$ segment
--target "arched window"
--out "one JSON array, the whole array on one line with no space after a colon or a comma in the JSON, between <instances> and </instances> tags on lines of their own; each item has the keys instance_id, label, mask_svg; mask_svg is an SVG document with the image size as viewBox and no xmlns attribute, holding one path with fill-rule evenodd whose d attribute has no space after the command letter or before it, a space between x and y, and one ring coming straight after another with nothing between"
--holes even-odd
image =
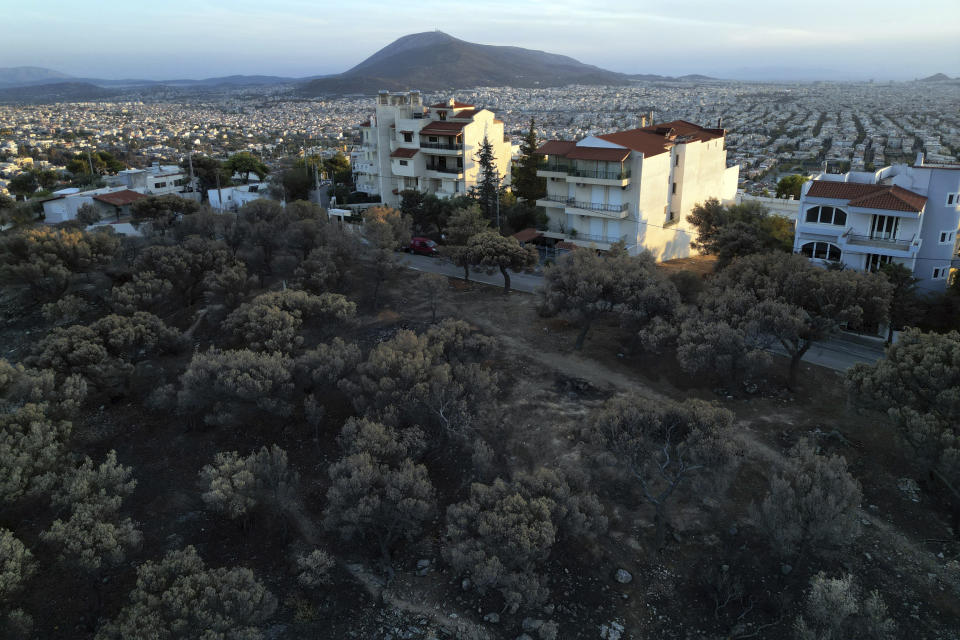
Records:
<instances>
[{"instance_id":1,"label":"arched window","mask_svg":"<svg viewBox=\"0 0 960 640\"><path fill-rule=\"evenodd\" d=\"M841 250L835 245L825 242L810 242L801 246L801 253L809 258L821 259L831 261L839 261L841 256Z\"/></svg>"},{"instance_id":2,"label":"arched window","mask_svg":"<svg viewBox=\"0 0 960 640\"><path fill-rule=\"evenodd\" d=\"M807 209L805 218L806 222L810 223L829 224L843 226L846 224L847 216L846 212L842 209L830 206L816 206Z\"/></svg>"}]
</instances>

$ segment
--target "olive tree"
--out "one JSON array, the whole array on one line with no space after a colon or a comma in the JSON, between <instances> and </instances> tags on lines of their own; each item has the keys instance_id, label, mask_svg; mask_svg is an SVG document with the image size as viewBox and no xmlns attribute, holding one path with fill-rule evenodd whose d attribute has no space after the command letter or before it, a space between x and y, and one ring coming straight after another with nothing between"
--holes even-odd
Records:
<instances>
[{"instance_id":1,"label":"olive tree","mask_svg":"<svg viewBox=\"0 0 960 640\"><path fill-rule=\"evenodd\" d=\"M232 519L245 518L252 510L265 509L282 515L296 505L296 492L299 479L298 474L289 468L286 451L274 445L269 449L264 447L246 457L240 457L236 451L217 454L213 464L204 466L199 475L207 489L201 497L210 507Z\"/></svg>"},{"instance_id":2,"label":"olive tree","mask_svg":"<svg viewBox=\"0 0 960 640\"><path fill-rule=\"evenodd\" d=\"M785 558L795 558L806 552L817 551L828 545L846 546L859 534L859 521L857 513L862 496L860 485L848 472L845 458L836 455L826 456L817 454L810 444L804 441L792 449L785 468L770 479L769 491L761 503L751 505L751 519L775 551Z\"/></svg>"},{"instance_id":3,"label":"olive tree","mask_svg":"<svg viewBox=\"0 0 960 640\"><path fill-rule=\"evenodd\" d=\"M641 396L620 396L610 399L591 415L588 428L592 441L601 447L614 462L622 466L639 488L644 500L654 509L655 550L663 549L671 500L682 486L701 481L694 489L704 491L709 484L718 485L722 473L735 458L732 434L733 415L728 411L698 400L664 406L654 406Z\"/></svg>"},{"instance_id":4,"label":"olive tree","mask_svg":"<svg viewBox=\"0 0 960 640\"><path fill-rule=\"evenodd\" d=\"M810 588L804 600L804 613L795 620L793 628L795 640L893 640L896 636L896 623L888 615L888 610L879 591L873 590L865 595L857 580L850 573L836 578L829 578L821 571L810 579Z\"/></svg>"},{"instance_id":5,"label":"olive tree","mask_svg":"<svg viewBox=\"0 0 960 640\"><path fill-rule=\"evenodd\" d=\"M629 256L621 243L613 247L607 256L598 256L595 251L582 250L572 251L546 270L540 311L546 315L561 315L580 325L580 331L575 343L575 350L582 348L588 332L594 322L605 316L617 314L641 332L657 318L674 316L680 301L676 288L667 279L656 272L655 262L651 254L645 252L637 256Z\"/></svg>"},{"instance_id":6,"label":"olive tree","mask_svg":"<svg viewBox=\"0 0 960 640\"><path fill-rule=\"evenodd\" d=\"M411 234L411 219L399 211L388 207L372 207L364 213L363 233L369 247L369 259L371 266L371 278L373 282L372 302L375 309L378 305L379 295L382 285L396 274L400 264L395 253L396 249L409 245Z\"/></svg>"},{"instance_id":7,"label":"olive tree","mask_svg":"<svg viewBox=\"0 0 960 640\"><path fill-rule=\"evenodd\" d=\"M467 245L471 263L482 268L495 269L499 270L504 280L504 293L509 294L511 285L510 271L530 271L539 263L539 255L535 248L521 245L517 239L512 237L505 237L493 230L488 230L475 235L470 238Z\"/></svg>"},{"instance_id":8,"label":"olive tree","mask_svg":"<svg viewBox=\"0 0 960 640\"><path fill-rule=\"evenodd\" d=\"M473 256L469 244L471 238L490 229L488 222L476 204L456 210L449 218L444 232L446 243L441 249L442 254L450 258L454 263L464 269L464 279L469 283L470 267L473 262Z\"/></svg>"},{"instance_id":9,"label":"olive tree","mask_svg":"<svg viewBox=\"0 0 960 640\"><path fill-rule=\"evenodd\" d=\"M243 421L249 417L248 412L261 411L274 416L290 416L293 410L291 398L294 389L293 378L293 359L278 353L264 354L245 349L223 351L212 349L206 352L196 353L180 379L180 389L177 395L177 404L181 411L201 416L207 424L224 425Z\"/></svg>"},{"instance_id":10,"label":"olive tree","mask_svg":"<svg viewBox=\"0 0 960 640\"><path fill-rule=\"evenodd\" d=\"M418 276L416 283L417 288L427 302L431 313L431 323L436 323L437 319L437 314L441 306L449 297L449 283L447 277L441 274L429 273L423 273Z\"/></svg>"},{"instance_id":11,"label":"olive tree","mask_svg":"<svg viewBox=\"0 0 960 640\"><path fill-rule=\"evenodd\" d=\"M149 196L138 200L131 205L130 209L133 223L138 226L144 223L149 223L151 230L162 235L176 222L179 216L194 214L200 210L200 205L196 201L183 198L173 194Z\"/></svg>"},{"instance_id":12,"label":"olive tree","mask_svg":"<svg viewBox=\"0 0 960 640\"><path fill-rule=\"evenodd\" d=\"M58 519L40 536L44 541L57 546L61 559L69 559L85 570L95 571L106 565L116 565L124 561L128 550L140 546L142 534L130 518L121 518L119 512L124 497L130 494L136 486L136 481L131 479L131 469L118 464L115 452L111 451L104 462L96 466L88 456L78 468L70 472L53 498L54 505L70 509L70 516L67 520Z\"/></svg>"},{"instance_id":13,"label":"olive tree","mask_svg":"<svg viewBox=\"0 0 960 640\"><path fill-rule=\"evenodd\" d=\"M436 509L435 491L424 465L416 463L410 455L415 455L408 442L387 426L368 422L348 422L342 442L345 456L329 467L331 484L327 492L327 506L324 512L325 528L338 531L344 539L367 538L377 545L385 569L391 576L391 549L401 539L412 540L422 533L424 524L432 517Z\"/></svg>"},{"instance_id":14,"label":"olive tree","mask_svg":"<svg viewBox=\"0 0 960 640\"><path fill-rule=\"evenodd\" d=\"M888 347L884 358L872 365L856 364L847 374L847 387L872 407L886 411L901 434L913 458L953 496L956 514L960 512L960 398L957 391L960 386L960 333L936 334L912 329L904 332L897 343Z\"/></svg>"},{"instance_id":15,"label":"olive tree","mask_svg":"<svg viewBox=\"0 0 960 640\"><path fill-rule=\"evenodd\" d=\"M0 412L0 502L9 503L25 497L32 497L49 493L55 485L65 462L66 452L66 442L72 427L70 422L52 418L46 404L28 403L14 410Z\"/></svg>"},{"instance_id":16,"label":"olive tree","mask_svg":"<svg viewBox=\"0 0 960 640\"><path fill-rule=\"evenodd\" d=\"M263 627L276 611L277 603L275 598L248 568L208 568L191 545L184 549L167 553L161 561L149 561L138 567L136 584L129 596L129 604L123 608L115 619L105 624L97 631L96 640L125 640L129 638L154 638L158 640L186 640L190 638L242 638L246 640L261 640L266 637Z\"/></svg>"},{"instance_id":17,"label":"olive tree","mask_svg":"<svg viewBox=\"0 0 960 640\"><path fill-rule=\"evenodd\" d=\"M447 526L442 548L443 557L458 574L467 575L482 595L491 588L501 592L506 608L514 613L522 604L537 605L547 599L549 592L543 568L559 540L593 535L606 529L606 521L596 497L571 488L562 474L552 470L540 468L531 474L517 473L510 482L497 478L489 485L478 483L472 485L468 499L448 507L446 517Z\"/></svg>"},{"instance_id":18,"label":"olive tree","mask_svg":"<svg viewBox=\"0 0 960 640\"><path fill-rule=\"evenodd\" d=\"M789 384L795 386L800 362L811 346L838 333L842 327L857 328L873 322L882 323L887 316L892 288L884 276L850 270L831 270L820 268L801 255L773 253L742 257L714 277L710 300L735 298L741 301L741 305L716 308L715 315L717 320L725 322L746 336L765 338L768 345L780 345L790 359Z\"/></svg>"},{"instance_id":19,"label":"olive tree","mask_svg":"<svg viewBox=\"0 0 960 640\"><path fill-rule=\"evenodd\" d=\"M0 602L5 602L22 589L24 583L28 581L36 571L36 563L30 550L9 530L0 528Z\"/></svg>"},{"instance_id":20,"label":"olive tree","mask_svg":"<svg viewBox=\"0 0 960 640\"><path fill-rule=\"evenodd\" d=\"M463 434L486 419L498 386L497 376L479 361L491 351L493 341L475 332L463 321L446 320L421 334L406 330L398 331L392 339L382 342L370 351L365 362L359 363L353 376L340 381L340 387L351 396L358 412L393 423L420 424L443 438Z\"/></svg>"}]
</instances>

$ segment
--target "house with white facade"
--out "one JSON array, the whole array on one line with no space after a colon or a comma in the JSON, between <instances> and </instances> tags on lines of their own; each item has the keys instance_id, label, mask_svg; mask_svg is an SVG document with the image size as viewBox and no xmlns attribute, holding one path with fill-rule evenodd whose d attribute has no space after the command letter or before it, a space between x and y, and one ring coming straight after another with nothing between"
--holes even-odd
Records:
<instances>
[{"instance_id":1,"label":"house with white facade","mask_svg":"<svg viewBox=\"0 0 960 640\"><path fill-rule=\"evenodd\" d=\"M536 204L545 208L549 221L544 237L605 251L614 243L623 240L632 255L648 249L659 261L689 256L696 231L685 219L695 206L713 197L729 205L736 199L739 166L727 167L724 129L706 128L679 120L631 130L587 137L578 141L553 140L545 143L535 151L544 158L537 175L547 179L547 192Z\"/></svg>"},{"instance_id":2,"label":"house with white facade","mask_svg":"<svg viewBox=\"0 0 960 640\"><path fill-rule=\"evenodd\" d=\"M51 197L44 199L42 203L44 214L44 219L47 224L56 224L76 219L79 209L84 205L89 205L99 212L102 217L110 217L117 218L129 214L129 208L132 203L147 196L122 186L114 186L82 191L77 188L67 188L54 192Z\"/></svg>"},{"instance_id":3,"label":"house with white facade","mask_svg":"<svg viewBox=\"0 0 960 640\"><path fill-rule=\"evenodd\" d=\"M162 165L156 162L144 169L127 169L119 172L115 175L103 176L104 181L107 186L114 187L119 186L148 195L179 194L187 189L189 181L188 175L178 165Z\"/></svg>"},{"instance_id":4,"label":"house with white facade","mask_svg":"<svg viewBox=\"0 0 960 640\"><path fill-rule=\"evenodd\" d=\"M477 184L480 174L476 156L485 137L492 146L494 161L503 183L509 185L511 144L504 134L504 125L491 111L451 99L425 107L419 91L396 93L382 91L378 94L375 114L360 126L362 140L360 149L352 154L357 191L379 195L384 205L399 206L402 191L414 190L442 197L464 195Z\"/></svg>"},{"instance_id":5,"label":"house with white facade","mask_svg":"<svg viewBox=\"0 0 960 640\"><path fill-rule=\"evenodd\" d=\"M857 270L876 271L885 263L899 263L912 270L920 288L933 292L945 290L953 270L959 266L957 235L960 228L960 165L926 163L921 153L914 165L892 165L873 172L851 172L843 174L822 174L804 185L800 205L801 214L796 225L794 250L822 264L837 263Z\"/></svg>"},{"instance_id":6,"label":"house with white facade","mask_svg":"<svg viewBox=\"0 0 960 640\"><path fill-rule=\"evenodd\" d=\"M215 212L230 211L236 211L245 204L254 200L271 198L267 183L251 183L208 190L207 194L210 206Z\"/></svg>"}]
</instances>

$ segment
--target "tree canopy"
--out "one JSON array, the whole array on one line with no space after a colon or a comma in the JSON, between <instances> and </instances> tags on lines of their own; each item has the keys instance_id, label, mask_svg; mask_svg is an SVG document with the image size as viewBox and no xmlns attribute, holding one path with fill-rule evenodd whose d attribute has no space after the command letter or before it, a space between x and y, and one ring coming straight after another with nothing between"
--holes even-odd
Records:
<instances>
[{"instance_id":1,"label":"tree canopy","mask_svg":"<svg viewBox=\"0 0 960 640\"><path fill-rule=\"evenodd\" d=\"M793 225L791 221L780 216L770 214L766 207L755 201L751 201L725 206L716 199L712 198L695 206L687 220L697 229L697 239L690 245L705 254L718 256L717 269L721 269L737 257L774 251L791 252L793 247Z\"/></svg>"}]
</instances>

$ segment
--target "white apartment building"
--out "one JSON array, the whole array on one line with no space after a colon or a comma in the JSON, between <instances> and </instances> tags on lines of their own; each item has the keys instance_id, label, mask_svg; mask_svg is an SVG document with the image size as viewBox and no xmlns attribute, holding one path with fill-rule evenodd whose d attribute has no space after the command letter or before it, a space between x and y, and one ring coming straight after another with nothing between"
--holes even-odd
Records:
<instances>
[{"instance_id":1,"label":"white apartment building","mask_svg":"<svg viewBox=\"0 0 960 640\"><path fill-rule=\"evenodd\" d=\"M903 264L912 270L920 288L933 292L944 291L952 270L959 266L957 235L960 224L960 165L926 163L921 153L914 165L893 165L871 172L851 172L843 174L821 174L804 186L800 206L801 214L796 226L794 250L822 264L839 263L856 270L877 271L881 265L891 262Z\"/></svg>"},{"instance_id":2,"label":"white apartment building","mask_svg":"<svg viewBox=\"0 0 960 640\"><path fill-rule=\"evenodd\" d=\"M599 250L609 249L612 243L624 240L631 255L648 249L659 261L691 256L691 245L697 233L685 219L695 206L710 198L716 198L725 204L733 203L736 196L739 166L726 167L725 130L706 128L679 120L656 125L585 138L579 141L547 141L536 152L545 157L537 175L547 178L547 194L536 203L545 208L549 221L544 236Z\"/></svg>"},{"instance_id":3,"label":"white apartment building","mask_svg":"<svg viewBox=\"0 0 960 640\"><path fill-rule=\"evenodd\" d=\"M399 206L401 191L413 190L445 197L464 195L477 184L480 177L476 156L484 137L491 143L496 166L504 184L509 184L511 144L504 136L504 125L491 111L450 99L446 102L424 106L420 92L391 93L382 90L378 95L375 114L360 126L362 140L360 149L353 154L356 189L371 194L378 194L385 205Z\"/></svg>"},{"instance_id":4,"label":"white apartment building","mask_svg":"<svg viewBox=\"0 0 960 640\"><path fill-rule=\"evenodd\" d=\"M189 178L182 168L176 165L162 165L154 162L150 167L143 169L128 169L111 176L104 176L104 181L106 185L111 187L120 186L149 195L179 194L187 189Z\"/></svg>"}]
</instances>

